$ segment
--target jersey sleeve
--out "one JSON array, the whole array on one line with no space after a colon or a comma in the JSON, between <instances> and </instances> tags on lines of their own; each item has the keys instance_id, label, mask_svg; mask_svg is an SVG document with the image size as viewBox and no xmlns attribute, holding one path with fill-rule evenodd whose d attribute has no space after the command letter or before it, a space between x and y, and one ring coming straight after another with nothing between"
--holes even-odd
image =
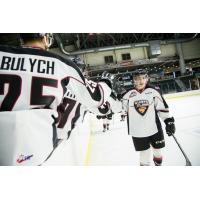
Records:
<instances>
[{"instance_id":1,"label":"jersey sleeve","mask_svg":"<svg viewBox=\"0 0 200 200\"><path fill-rule=\"evenodd\" d=\"M85 79L84 77L77 67L74 66L69 69L68 67L68 76L62 80L65 87L70 89L70 90L76 97L77 101L88 108L88 110L89 110L96 107L97 108L101 106L106 102L109 97L111 93L111 89L110 88L106 83L102 82L97 83L93 81Z\"/></svg>"},{"instance_id":2,"label":"jersey sleeve","mask_svg":"<svg viewBox=\"0 0 200 200\"><path fill-rule=\"evenodd\" d=\"M154 90L154 102L155 108L159 116L163 121L167 118L171 117L169 111L169 107L162 95L158 92L159 91Z\"/></svg>"},{"instance_id":3,"label":"jersey sleeve","mask_svg":"<svg viewBox=\"0 0 200 200\"><path fill-rule=\"evenodd\" d=\"M72 78L71 78L68 85L70 89L75 95L78 101L89 109L93 107L99 107L103 105L107 100L111 92L111 89L104 83L98 83L85 79L85 83L78 82L78 81Z\"/></svg>"},{"instance_id":4,"label":"jersey sleeve","mask_svg":"<svg viewBox=\"0 0 200 200\"><path fill-rule=\"evenodd\" d=\"M125 112L123 111L127 112L128 110L128 103L133 91L131 90L128 91L122 95L122 100L121 98L122 106L122 111Z\"/></svg>"},{"instance_id":5,"label":"jersey sleeve","mask_svg":"<svg viewBox=\"0 0 200 200\"><path fill-rule=\"evenodd\" d=\"M111 97L109 99L110 106L113 113L118 113L122 111L122 101L120 101L116 99L116 100Z\"/></svg>"},{"instance_id":6,"label":"jersey sleeve","mask_svg":"<svg viewBox=\"0 0 200 200\"><path fill-rule=\"evenodd\" d=\"M101 116L109 114L111 111L111 109L113 113L116 113L121 112L122 108L122 103L119 101L114 99L110 96L104 104L97 108L94 108L96 107L90 109L91 112L97 115L100 115Z\"/></svg>"},{"instance_id":7,"label":"jersey sleeve","mask_svg":"<svg viewBox=\"0 0 200 200\"><path fill-rule=\"evenodd\" d=\"M110 106L110 110L111 109L113 113L118 113L123 111L127 111L128 107L128 95L124 95L121 97L124 97L120 100L119 101L116 97L116 99L111 96L108 98L108 102Z\"/></svg>"}]
</instances>

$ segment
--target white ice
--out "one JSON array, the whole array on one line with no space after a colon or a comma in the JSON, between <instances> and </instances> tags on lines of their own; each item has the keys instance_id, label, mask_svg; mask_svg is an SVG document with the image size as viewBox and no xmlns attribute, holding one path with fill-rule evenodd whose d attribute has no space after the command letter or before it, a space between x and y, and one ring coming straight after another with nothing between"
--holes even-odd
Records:
<instances>
[{"instance_id":1,"label":"white ice","mask_svg":"<svg viewBox=\"0 0 200 200\"><path fill-rule=\"evenodd\" d=\"M88 160L88 165L139 165L139 154L134 149L133 143L131 137L127 133L127 126L126 122L120 122L120 114L115 114L113 119L110 125L110 130L104 133L102 131L102 120L97 120L95 116L92 116L92 126L91 145ZM200 166L200 94L195 96L191 96L179 98L170 99L166 99L167 102L170 108L170 110L175 119L176 128L176 132L175 136L190 160L192 165L196 165ZM163 166L184 166L186 162L180 150L172 137L168 137L166 133L165 136L166 146L163 150Z\"/></svg>"}]
</instances>

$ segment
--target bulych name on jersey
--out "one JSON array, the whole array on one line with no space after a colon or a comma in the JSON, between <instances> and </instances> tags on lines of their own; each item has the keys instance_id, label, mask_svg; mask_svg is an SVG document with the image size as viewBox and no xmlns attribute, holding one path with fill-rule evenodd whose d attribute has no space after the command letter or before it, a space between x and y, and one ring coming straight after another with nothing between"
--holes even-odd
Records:
<instances>
[{"instance_id":1,"label":"bulych name on jersey","mask_svg":"<svg viewBox=\"0 0 200 200\"><path fill-rule=\"evenodd\" d=\"M54 61L49 61L37 59L28 58L20 57L14 57L4 56L3 56L1 61L0 59L0 69L3 70L23 71L33 72L45 74L52 74L53 76L55 69L54 71L55 65ZM31 65L25 65L25 59L28 59L28 63Z\"/></svg>"}]
</instances>

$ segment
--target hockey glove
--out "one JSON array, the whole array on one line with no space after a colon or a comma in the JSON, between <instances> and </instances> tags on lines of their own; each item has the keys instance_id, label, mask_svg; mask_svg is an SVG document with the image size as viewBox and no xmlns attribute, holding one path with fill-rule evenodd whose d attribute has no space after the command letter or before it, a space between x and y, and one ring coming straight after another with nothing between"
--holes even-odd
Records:
<instances>
[{"instance_id":1,"label":"hockey glove","mask_svg":"<svg viewBox=\"0 0 200 200\"><path fill-rule=\"evenodd\" d=\"M102 119L102 116L98 115L96 116L98 120Z\"/></svg>"},{"instance_id":2,"label":"hockey glove","mask_svg":"<svg viewBox=\"0 0 200 200\"><path fill-rule=\"evenodd\" d=\"M174 123L175 121L173 117L169 118L168 118L164 120L164 121L166 125L165 129L166 127L166 132L168 135L169 136L170 136L175 133L175 124Z\"/></svg>"},{"instance_id":3,"label":"hockey glove","mask_svg":"<svg viewBox=\"0 0 200 200\"><path fill-rule=\"evenodd\" d=\"M106 117L108 120L112 120L112 111L111 113L106 116Z\"/></svg>"},{"instance_id":4,"label":"hockey glove","mask_svg":"<svg viewBox=\"0 0 200 200\"><path fill-rule=\"evenodd\" d=\"M102 114L103 114L103 115L108 113L110 109L110 103L106 101L102 106L98 107L98 111Z\"/></svg>"},{"instance_id":5,"label":"hockey glove","mask_svg":"<svg viewBox=\"0 0 200 200\"><path fill-rule=\"evenodd\" d=\"M105 70L102 74L101 78L99 82L105 82L112 90L114 83L115 85L116 80L115 82L115 75L112 74L106 71Z\"/></svg>"}]
</instances>

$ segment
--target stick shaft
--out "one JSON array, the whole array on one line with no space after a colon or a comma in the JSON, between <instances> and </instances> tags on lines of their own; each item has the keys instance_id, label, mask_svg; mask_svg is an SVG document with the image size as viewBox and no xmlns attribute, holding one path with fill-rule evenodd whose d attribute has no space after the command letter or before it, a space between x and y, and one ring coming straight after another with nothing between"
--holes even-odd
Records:
<instances>
[{"instance_id":1,"label":"stick shaft","mask_svg":"<svg viewBox=\"0 0 200 200\"><path fill-rule=\"evenodd\" d=\"M179 148L184 156L186 161L186 165L189 166L191 166L191 163L189 159L183 150L181 146L177 140L177 138L172 134L173 137Z\"/></svg>"}]
</instances>

